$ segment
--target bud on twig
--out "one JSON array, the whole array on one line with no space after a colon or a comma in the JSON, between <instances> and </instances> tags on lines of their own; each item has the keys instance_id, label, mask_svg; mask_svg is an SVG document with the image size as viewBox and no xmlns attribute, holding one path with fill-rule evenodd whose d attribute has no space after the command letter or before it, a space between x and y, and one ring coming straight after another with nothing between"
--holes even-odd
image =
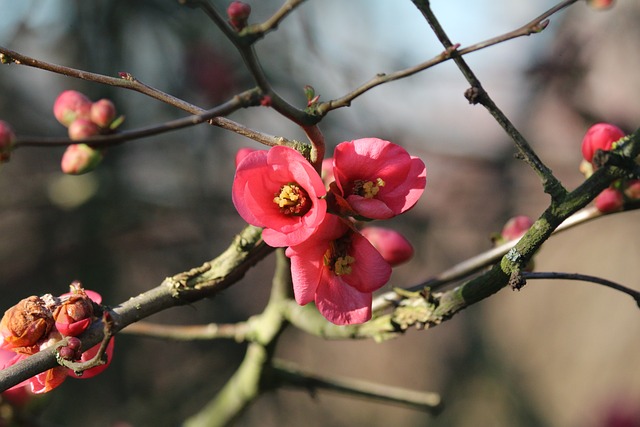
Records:
<instances>
[{"instance_id":1,"label":"bud on twig","mask_svg":"<svg viewBox=\"0 0 640 427\"><path fill-rule=\"evenodd\" d=\"M228 6L227 11L230 25L236 30L239 31L246 27L251 10L250 5L243 3L239 1L234 1Z\"/></svg>"}]
</instances>

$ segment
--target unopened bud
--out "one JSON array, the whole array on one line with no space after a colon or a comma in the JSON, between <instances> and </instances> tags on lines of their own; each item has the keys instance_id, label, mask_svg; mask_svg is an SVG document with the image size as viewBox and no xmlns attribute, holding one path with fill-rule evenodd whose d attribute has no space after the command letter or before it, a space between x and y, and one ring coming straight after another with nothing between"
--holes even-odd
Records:
<instances>
[{"instance_id":1,"label":"unopened bud","mask_svg":"<svg viewBox=\"0 0 640 427\"><path fill-rule=\"evenodd\" d=\"M361 230L361 234L376 248L381 255L391 266L395 266L404 263L413 257L414 251L412 246L408 240L400 233L391 229L380 227L366 227Z\"/></svg>"},{"instance_id":2,"label":"unopened bud","mask_svg":"<svg viewBox=\"0 0 640 427\"><path fill-rule=\"evenodd\" d=\"M227 12L231 26L238 31L243 29L247 24L248 18L250 15L251 9L250 5L243 3L239 1L234 1L227 7Z\"/></svg>"},{"instance_id":3,"label":"unopened bud","mask_svg":"<svg viewBox=\"0 0 640 427\"><path fill-rule=\"evenodd\" d=\"M70 126L72 122L79 118L89 119L92 103L88 97L78 91L68 90L61 93L56 100L53 107L54 115L59 122L65 126Z\"/></svg>"},{"instance_id":4,"label":"unopened bud","mask_svg":"<svg viewBox=\"0 0 640 427\"><path fill-rule=\"evenodd\" d=\"M634 200L639 200L640 198L640 180L631 180L626 183L624 193L629 199Z\"/></svg>"},{"instance_id":5,"label":"unopened bud","mask_svg":"<svg viewBox=\"0 0 640 427\"><path fill-rule=\"evenodd\" d=\"M62 158L61 164L61 168L64 173L74 175L80 175L91 171L96 168L103 158L103 153L99 150L93 148L85 144L74 144L68 146Z\"/></svg>"},{"instance_id":6,"label":"unopened bud","mask_svg":"<svg viewBox=\"0 0 640 427\"><path fill-rule=\"evenodd\" d=\"M625 134L621 129L614 125L607 123L597 123L589 128L584 137L582 143L582 151L583 157L586 161L591 162L597 150L607 151L612 149L613 143L625 136Z\"/></svg>"},{"instance_id":7,"label":"unopened bud","mask_svg":"<svg viewBox=\"0 0 640 427\"><path fill-rule=\"evenodd\" d=\"M12 148L15 142L16 138L14 131L8 123L0 120L0 163L4 162L9 160Z\"/></svg>"},{"instance_id":8,"label":"unopened bud","mask_svg":"<svg viewBox=\"0 0 640 427\"><path fill-rule=\"evenodd\" d=\"M587 0L587 4L594 9L598 10L602 10L607 9L612 7L614 3L614 0Z\"/></svg>"},{"instance_id":9,"label":"unopened bud","mask_svg":"<svg viewBox=\"0 0 640 427\"><path fill-rule=\"evenodd\" d=\"M100 130L99 126L95 123L88 119L78 118L69 125L68 132L70 139L75 140L80 140L88 138L100 134Z\"/></svg>"},{"instance_id":10,"label":"unopened bud","mask_svg":"<svg viewBox=\"0 0 640 427\"><path fill-rule=\"evenodd\" d=\"M506 222L501 232L501 236L504 241L509 241L518 239L524 235L527 230L533 225L534 221L529 217L524 215L520 215L511 218Z\"/></svg>"},{"instance_id":11,"label":"unopened bud","mask_svg":"<svg viewBox=\"0 0 640 427\"><path fill-rule=\"evenodd\" d=\"M595 205L598 210L603 213L609 213L618 211L622 209L624 202L623 196L621 192L614 188L610 187L602 191L595 199Z\"/></svg>"},{"instance_id":12,"label":"unopened bud","mask_svg":"<svg viewBox=\"0 0 640 427\"><path fill-rule=\"evenodd\" d=\"M113 102L107 99L101 99L92 104L90 112L90 117L91 121L97 125L102 128L109 128L116 116L116 110Z\"/></svg>"}]
</instances>

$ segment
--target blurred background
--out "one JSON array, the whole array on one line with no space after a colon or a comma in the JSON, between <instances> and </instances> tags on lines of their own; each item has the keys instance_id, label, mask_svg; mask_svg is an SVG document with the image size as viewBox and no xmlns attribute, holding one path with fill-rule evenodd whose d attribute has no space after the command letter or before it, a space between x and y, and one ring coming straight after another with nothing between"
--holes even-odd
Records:
<instances>
[{"instance_id":1,"label":"blurred background","mask_svg":"<svg viewBox=\"0 0 640 427\"><path fill-rule=\"evenodd\" d=\"M640 427L640 325L637 307L628 296L590 284L532 281L519 292L504 290L430 331L413 331L388 343L327 341L290 329L281 338L277 354L311 371L442 393L446 406L441 416L332 394L282 390L262 396L237 422L238 426L492 426ZM76 177L62 175L59 164L63 149L22 148L0 169L0 310L4 310L30 294L65 293L73 279L102 294L104 303L114 305L158 285L165 277L201 264L219 254L244 225L231 204L230 191L237 149L258 144L237 135L205 125L113 147L97 171ZM372 135L399 143L426 162L428 185L422 200L412 211L385 224L408 235L417 252L414 260L396 269L389 286L408 287L492 246L489 238L514 214L538 216L549 202L533 172L513 157L514 146L482 106L470 106L462 95L468 85L451 61L415 76L379 87L358 98L350 108L333 112L320 124L329 145ZM570 190L584 179L578 170L582 135L593 122L608 121L630 132L639 126L640 2L620 1L609 11L595 11L582 2L553 17L546 31L471 54L466 58L491 96ZM178 5L177 1L143 0L134 1L0 0L0 45L39 59L112 76L124 70L146 83L207 109L252 86L239 55L201 11ZM311 84L324 101L344 95L380 72L390 72L428 60L443 50L410 1L327 0L306 2L255 47L276 89L294 105L304 106L303 85ZM174 426L208 402L240 363L245 346L227 341L177 343L124 335L117 336L115 357L108 371L90 381L69 380L46 398L38 425L46 426ZM82 91L93 100L108 96L126 118L123 129L134 129L186 115L139 94L14 65L0 65L0 119L10 122L20 136L64 136L67 132L52 116L55 97L66 88ZM587 224L550 239L535 260L537 271L577 272L601 276L637 288L640 222L638 213L624 213ZM452 40L465 46L517 28L553 5L548 1L433 1L432 6ZM160 323L187 324L240 321L262 310L268 296L273 259L267 259L237 284L214 299L164 312L149 319ZM304 139L299 129L266 107L235 112L230 118L267 134ZM246 1L253 7L250 22L263 21L281 5L279 0ZM228 2L213 2L223 11Z\"/></svg>"}]
</instances>

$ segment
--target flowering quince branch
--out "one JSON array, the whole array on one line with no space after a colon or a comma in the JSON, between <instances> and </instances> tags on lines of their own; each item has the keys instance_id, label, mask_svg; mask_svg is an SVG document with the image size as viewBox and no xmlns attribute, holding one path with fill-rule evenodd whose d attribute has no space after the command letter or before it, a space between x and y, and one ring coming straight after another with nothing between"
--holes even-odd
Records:
<instances>
[{"instance_id":1,"label":"flowering quince branch","mask_svg":"<svg viewBox=\"0 0 640 427\"><path fill-rule=\"evenodd\" d=\"M522 272L521 275L524 280L535 279L542 279L569 280L590 282L602 285L624 293L632 297L640 309L640 292L609 280L594 276L574 273L550 272Z\"/></svg>"}]
</instances>

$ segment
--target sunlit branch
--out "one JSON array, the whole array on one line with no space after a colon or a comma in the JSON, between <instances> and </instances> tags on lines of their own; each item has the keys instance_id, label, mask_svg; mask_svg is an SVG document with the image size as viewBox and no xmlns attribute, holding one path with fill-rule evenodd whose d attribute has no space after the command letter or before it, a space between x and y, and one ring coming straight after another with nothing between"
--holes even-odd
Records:
<instances>
[{"instance_id":1,"label":"sunlit branch","mask_svg":"<svg viewBox=\"0 0 640 427\"><path fill-rule=\"evenodd\" d=\"M201 325L165 325L141 321L131 324L124 329L119 333L169 340L186 341L201 340L224 339L232 339L238 341L243 341L248 329L246 321L235 324L220 324L212 323Z\"/></svg>"}]
</instances>

